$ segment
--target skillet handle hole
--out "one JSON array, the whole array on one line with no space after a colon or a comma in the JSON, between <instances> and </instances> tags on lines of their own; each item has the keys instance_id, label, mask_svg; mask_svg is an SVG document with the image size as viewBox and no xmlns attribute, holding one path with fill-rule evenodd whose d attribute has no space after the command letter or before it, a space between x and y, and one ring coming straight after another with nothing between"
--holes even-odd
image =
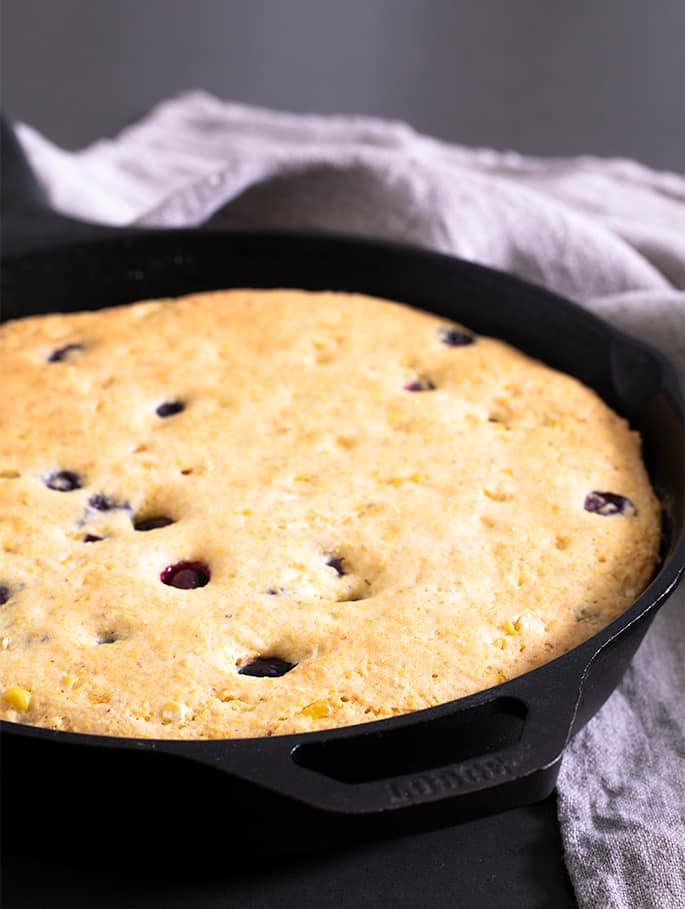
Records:
<instances>
[{"instance_id":1,"label":"skillet handle hole","mask_svg":"<svg viewBox=\"0 0 685 909\"><path fill-rule=\"evenodd\" d=\"M509 697L500 697L485 704L457 711L441 717L380 732L363 732L347 737L335 737L322 742L298 745L292 754L292 759L298 765L344 783L362 783L431 770L495 753L518 743L521 738L528 710L521 700Z\"/></svg>"}]
</instances>

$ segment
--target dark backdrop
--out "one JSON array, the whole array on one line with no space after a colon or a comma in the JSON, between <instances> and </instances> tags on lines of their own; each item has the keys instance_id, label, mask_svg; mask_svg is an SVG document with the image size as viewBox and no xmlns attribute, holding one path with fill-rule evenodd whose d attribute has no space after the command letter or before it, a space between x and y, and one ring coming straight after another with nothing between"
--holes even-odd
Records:
<instances>
[{"instance_id":1,"label":"dark backdrop","mask_svg":"<svg viewBox=\"0 0 685 909\"><path fill-rule=\"evenodd\" d=\"M684 3L680 0L1 0L3 105L6 112L35 126L59 144L73 148L114 132L162 98L198 86L230 99L295 111L365 113L406 120L422 131L459 142L542 155L591 154L634 158L657 168L683 171L685 151Z\"/></svg>"}]
</instances>

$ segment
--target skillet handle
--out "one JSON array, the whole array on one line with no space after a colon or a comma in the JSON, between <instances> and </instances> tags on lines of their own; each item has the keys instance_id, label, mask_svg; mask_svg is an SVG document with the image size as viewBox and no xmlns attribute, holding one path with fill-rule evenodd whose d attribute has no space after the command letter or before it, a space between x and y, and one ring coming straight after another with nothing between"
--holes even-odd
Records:
<instances>
[{"instance_id":1,"label":"skillet handle","mask_svg":"<svg viewBox=\"0 0 685 909\"><path fill-rule=\"evenodd\" d=\"M569 685L569 673L545 673L542 669L459 702L458 709L448 704L386 722L337 729L316 734L227 741L204 741L201 749L189 749L184 742L159 742L158 750L188 757L302 802L314 808L345 815L362 815L403 809L422 804L458 799L460 807L473 806L478 813L529 803L546 797L555 786L562 755L572 729L580 694L580 684Z\"/></svg>"},{"instance_id":2,"label":"skillet handle","mask_svg":"<svg viewBox=\"0 0 685 909\"><path fill-rule=\"evenodd\" d=\"M120 229L82 221L62 215L51 208L44 190L33 171L16 134L14 124L4 112L0 117L0 153L2 164L2 178L0 184L0 204L2 212L2 258L11 257L43 249L120 233Z\"/></svg>"}]
</instances>

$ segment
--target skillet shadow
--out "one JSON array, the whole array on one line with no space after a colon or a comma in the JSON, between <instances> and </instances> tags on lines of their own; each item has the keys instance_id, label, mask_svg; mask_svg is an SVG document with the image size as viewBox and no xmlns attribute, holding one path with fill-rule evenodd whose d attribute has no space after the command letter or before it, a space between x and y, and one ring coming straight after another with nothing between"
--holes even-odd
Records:
<instances>
[{"instance_id":1,"label":"skillet shadow","mask_svg":"<svg viewBox=\"0 0 685 909\"><path fill-rule=\"evenodd\" d=\"M207 818L213 848L204 848L196 825L179 832L175 851L154 840L136 846L123 830L116 838L118 848L85 830L81 840L71 840L66 848L38 852L12 840L9 854L3 859L6 906L92 906L95 899L100 907L139 907L238 906L245 909L279 903L308 909L374 907L439 908L524 906L528 909L577 907L564 863L556 815L555 794L537 803L488 817L419 831L389 829L384 837L366 836L343 844L292 851L288 818L276 813L262 831L262 844L255 842L250 856L234 848L241 835L241 816ZM84 848L84 837L91 839L91 848ZM135 825L135 808L129 827Z\"/></svg>"}]
</instances>

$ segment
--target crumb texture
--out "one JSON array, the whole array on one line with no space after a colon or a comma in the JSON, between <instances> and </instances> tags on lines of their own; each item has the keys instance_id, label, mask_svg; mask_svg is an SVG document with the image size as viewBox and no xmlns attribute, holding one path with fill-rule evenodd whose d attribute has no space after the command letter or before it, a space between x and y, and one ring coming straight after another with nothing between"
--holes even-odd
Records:
<instances>
[{"instance_id":1,"label":"crumb texture","mask_svg":"<svg viewBox=\"0 0 685 909\"><path fill-rule=\"evenodd\" d=\"M0 718L55 729L154 738L250 737L316 730L389 717L455 699L524 673L572 648L613 620L635 600L654 572L660 539L660 509L642 462L639 436L589 389L499 341L414 308L361 295L233 289L92 312L26 318L0 328Z\"/></svg>"}]
</instances>

